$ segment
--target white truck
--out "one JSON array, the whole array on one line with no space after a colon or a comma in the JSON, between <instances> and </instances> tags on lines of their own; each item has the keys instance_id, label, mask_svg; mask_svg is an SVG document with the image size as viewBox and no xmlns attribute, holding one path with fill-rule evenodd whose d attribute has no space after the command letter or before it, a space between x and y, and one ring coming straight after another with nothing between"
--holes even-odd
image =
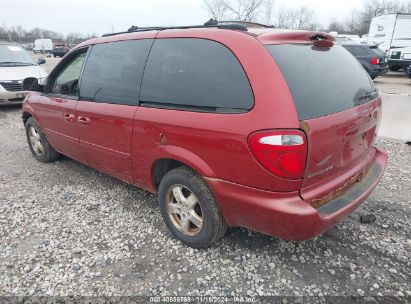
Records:
<instances>
[{"instance_id":1,"label":"white truck","mask_svg":"<svg viewBox=\"0 0 411 304\"><path fill-rule=\"evenodd\" d=\"M52 53L53 51L53 43L51 39L36 39L34 42L34 47L33 49L34 53Z\"/></svg>"},{"instance_id":2,"label":"white truck","mask_svg":"<svg viewBox=\"0 0 411 304\"><path fill-rule=\"evenodd\" d=\"M398 70L403 67L407 67L411 62L411 13L397 13L395 14L388 14L375 17L372 19L368 36L367 44L376 44L380 46L378 47L388 53L388 63L392 71L393 70Z\"/></svg>"}]
</instances>

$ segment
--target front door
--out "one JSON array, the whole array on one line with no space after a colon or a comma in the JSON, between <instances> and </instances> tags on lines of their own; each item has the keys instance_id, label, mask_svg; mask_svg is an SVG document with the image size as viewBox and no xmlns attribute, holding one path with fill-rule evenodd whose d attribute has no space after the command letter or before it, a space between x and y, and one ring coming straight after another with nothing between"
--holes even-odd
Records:
<instances>
[{"instance_id":1,"label":"front door","mask_svg":"<svg viewBox=\"0 0 411 304\"><path fill-rule=\"evenodd\" d=\"M84 155L81 150L77 130L77 121L75 112L78 101L78 84L87 49L82 49L72 54L61 62L51 74L48 80L49 85L46 90L46 93L41 95L38 101L37 110L38 116L42 129L46 136L49 142L56 150L69 157L84 163L86 162Z\"/></svg>"}]
</instances>

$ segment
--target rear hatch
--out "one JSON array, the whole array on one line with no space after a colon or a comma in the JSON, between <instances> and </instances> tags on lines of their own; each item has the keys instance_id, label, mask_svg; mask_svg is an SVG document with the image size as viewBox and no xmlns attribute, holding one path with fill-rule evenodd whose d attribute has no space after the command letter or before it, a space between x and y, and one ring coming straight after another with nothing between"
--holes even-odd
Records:
<instances>
[{"instance_id":1,"label":"rear hatch","mask_svg":"<svg viewBox=\"0 0 411 304\"><path fill-rule=\"evenodd\" d=\"M373 146L380 117L381 100L372 81L360 64L349 52L339 45L324 47L301 43L297 44L265 45L280 68L287 82L294 100L300 123L300 128L306 133L308 145L306 168L301 194L303 198L317 207L331 195L335 195L360 179L371 164L375 150Z\"/></svg>"}]
</instances>

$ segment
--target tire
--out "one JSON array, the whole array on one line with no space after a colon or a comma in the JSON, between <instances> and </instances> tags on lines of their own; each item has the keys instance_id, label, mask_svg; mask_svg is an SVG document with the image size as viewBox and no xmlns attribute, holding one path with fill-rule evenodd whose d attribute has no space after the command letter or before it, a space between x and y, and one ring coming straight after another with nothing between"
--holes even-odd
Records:
<instances>
[{"instance_id":1,"label":"tire","mask_svg":"<svg viewBox=\"0 0 411 304\"><path fill-rule=\"evenodd\" d=\"M212 193L201 177L191 170L185 167L179 167L167 173L160 182L158 199L162 217L167 227L176 238L188 246L195 248L206 248L218 242L226 233L227 227L219 207ZM175 193L183 194L183 203L178 203ZM185 219L189 219L189 226L185 225ZM194 207L190 208L190 205L194 205L195 200L197 202ZM200 226L199 223L198 218L202 219Z\"/></svg>"},{"instance_id":2,"label":"tire","mask_svg":"<svg viewBox=\"0 0 411 304\"><path fill-rule=\"evenodd\" d=\"M29 117L25 123L26 135L29 147L35 159L41 162L45 163L54 161L58 159L60 155L48 142L46 138L41 130L39 126L34 119L35 118Z\"/></svg>"}]
</instances>

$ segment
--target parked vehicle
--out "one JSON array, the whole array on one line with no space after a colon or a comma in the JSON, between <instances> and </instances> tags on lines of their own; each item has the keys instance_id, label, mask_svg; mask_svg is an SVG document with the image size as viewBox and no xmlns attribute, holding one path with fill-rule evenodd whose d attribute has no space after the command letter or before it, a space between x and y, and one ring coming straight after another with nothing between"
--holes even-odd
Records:
<instances>
[{"instance_id":1,"label":"parked vehicle","mask_svg":"<svg viewBox=\"0 0 411 304\"><path fill-rule=\"evenodd\" d=\"M53 52L53 56L56 57L62 57L70 51L70 46L69 48L68 44L55 44L54 47Z\"/></svg>"},{"instance_id":2,"label":"parked vehicle","mask_svg":"<svg viewBox=\"0 0 411 304\"><path fill-rule=\"evenodd\" d=\"M26 44L22 44L22 46L25 50L30 52L33 51L34 44L32 43L28 43Z\"/></svg>"},{"instance_id":3,"label":"parked vehicle","mask_svg":"<svg viewBox=\"0 0 411 304\"><path fill-rule=\"evenodd\" d=\"M399 48L391 49L389 55L390 69L393 71L398 71L402 68L404 68L411 64L411 47L406 47L404 48Z\"/></svg>"},{"instance_id":4,"label":"parked vehicle","mask_svg":"<svg viewBox=\"0 0 411 304\"><path fill-rule=\"evenodd\" d=\"M411 78L411 63L407 68L405 72L406 76L409 78Z\"/></svg>"},{"instance_id":5,"label":"parked vehicle","mask_svg":"<svg viewBox=\"0 0 411 304\"><path fill-rule=\"evenodd\" d=\"M331 32L328 34L332 35L337 43L342 43L361 44L367 44L367 38L364 38L357 35L345 34L343 34L335 32Z\"/></svg>"},{"instance_id":6,"label":"parked vehicle","mask_svg":"<svg viewBox=\"0 0 411 304\"><path fill-rule=\"evenodd\" d=\"M18 45L6 42L0 42L0 105L17 103L21 103L28 92L22 89L22 84L24 79L28 77L34 77L41 82L48 75L38 64L23 48ZM43 58L40 62L44 62Z\"/></svg>"},{"instance_id":7,"label":"parked vehicle","mask_svg":"<svg viewBox=\"0 0 411 304\"><path fill-rule=\"evenodd\" d=\"M34 43L34 45L33 52L36 53L44 53L42 54L48 53L52 54L53 52L53 43L51 39L36 39Z\"/></svg>"},{"instance_id":8,"label":"parked vehicle","mask_svg":"<svg viewBox=\"0 0 411 304\"><path fill-rule=\"evenodd\" d=\"M160 210L168 229L182 242L196 248L210 246L223 236L228 226L239 226L289 240L306 240L327 231L355 209L366 199L382 177L387 161L387 154L375 147L374 143L381 115L381 99L373 83L356 59L324 33L300 31L285 31L261 26L245 27L249 23L233 24L210 22L203 26L163 28L132 28L127 32L107 35L81 44L64 57L51 73L45 86L38 85L36 79L25 79L25 87L34 90L24 101L23 116L29 147L37 161L48 162L57 159L60 153L150 192L157 193Z\"/></svg>"},{"instance_id":9,"label":"parked vehicle","mask_svg":"<svg viewBox=\"0 0 411 304\"><path fill-rule=\"evenodd\" d=\"M376 46L371 46L359 44L342 44L342 46L350 52L361 64L368 73L372 79L374 79L379 76L385 75L389 69L387 64L388 60L383 51Z\"/></svg>"},{"instance_id":10,"label":"parked vehicle","mask_svg":"<svg viewBox=\"0 0 411 304\"><path fill-rule=\"evenodd\" d=\"M408 66L411 62L411 13L398 13L396 14L388 14L375 17L372 19L368 36L368 44L377 44L383 51L388 53L389 65L391 69L395 71Z\"/></svg>"}]
</instances>

